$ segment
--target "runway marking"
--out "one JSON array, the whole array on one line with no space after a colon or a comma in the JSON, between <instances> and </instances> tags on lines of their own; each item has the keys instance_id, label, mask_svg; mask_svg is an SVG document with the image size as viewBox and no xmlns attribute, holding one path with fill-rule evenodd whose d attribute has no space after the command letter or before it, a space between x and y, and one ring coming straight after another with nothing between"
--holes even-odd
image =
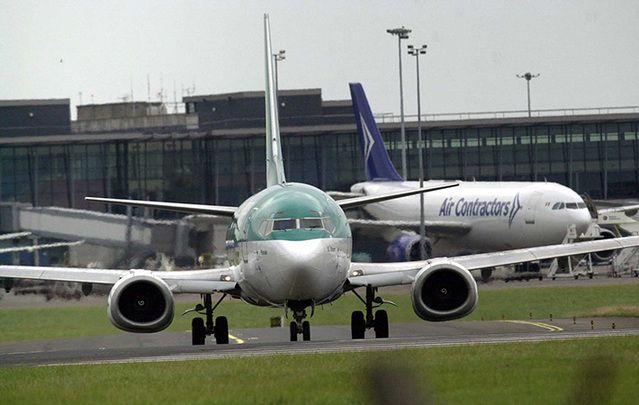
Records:
<instances>
[{"instance_id":1,"label":"runway marking","mask_svg":"<svg viewBox=\"0 0 639 405\"><path fill-rule=\"evenodd\" d=\"M536 322L519 320L505 320L501 322L504 322L530 325L534 326L548 330L552 332L556 332L563 331L563 328L557 326L544 323L540 322Z\"/></svg>"},{"instance_id":2,"label":"runway marking","mask_svg":"<svg viewBox=\"0 0 639 405\"><path fill-rule=\"evenodd\" d=\"M432 340L417 342L400 342L390 339L386 342L364 341L365 346L354 346L347 344L351 341L331 342L321 342L320 344L306 347L294 345L283 347L247 349L227 349L216 352L200 353L189 353L148 357L135 357L120 359L111 359L88 361L54 363L34 365L38 367L49 367L89 365L167 362L173 362L235 358L242 358L258 356L293 355L319 354L351 352L384 351L419 348L454 347L476 345L488 345L510 343L523 343L557 341L562 341L576 339L588 339L613 336L639 336L639 329L630 329L622 331L601 331L567 332L551 334L524 336L512 336L482 337L468 340L456 339L446 342Z\"/></svg>"},{"instance_id":3,"label":"runway marking","mask_svg":"<svg viewBox=\"0 0 639 405\"><path fill-rule=\"evenodd\" d=\"M230 334L229 333L229 338L235 341L237 344L241 344L245 343L245 341L241 339Z\"/></svg>"}]
</instances>

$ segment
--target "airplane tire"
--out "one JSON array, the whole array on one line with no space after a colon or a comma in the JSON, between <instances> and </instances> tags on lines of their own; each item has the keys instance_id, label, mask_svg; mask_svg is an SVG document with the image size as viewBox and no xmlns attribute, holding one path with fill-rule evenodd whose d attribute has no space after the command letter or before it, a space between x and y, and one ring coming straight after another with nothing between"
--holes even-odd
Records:
<instances>
[{"instance_id":1,"label":"airplane tire","mask_svg":"<svg viewBox=\"0 0 639 405\"><path fill-rule=\"evenodd\" d=\"M214 331L215 338L217 344L229 344L228 323L228 319L224 316L216 317L216 321Z\"/></svg>"},{"instance_id":2,"label":"airplane tire","mask_svg":"<svg viewBox=\"0 0 639 405\"><path fill-rule=\"evenodd\" d=\"M306 341L310 341L310 324L308 321L304 321L302 324L302 332L303 340Z\"/></svg>"},{"instance_id":3,"label":"airplane tire","mask_svg":"<svg viewBox=\"0 0 639 405\"><path fill-rule=\"evenodd\" d=\"M192 319L192 345L204 345L205 343L206 332L203 318L196 317Z\"/></svg>"},{"instance_id":4,"label":"airplane tire","mask_svg":"<svg viewBox=\"0 0 639 405\"><path fill-rule=\"evenodd\" d=\"M365 339L365 329L366 327L363 312L359 311L353 311L351 318L351 325L352 339Z\"/></svg>"},{"instance_id":5,"label":"airplane tire","mask_svg":"<svg viewBox=\"0 0 639 405\"><path fill-rule=\"evenodd\" d=\"M293 320L290 324L290 341L293 342L297 341L297 323L294 321Z\"/></svg>"},{"instance_id":6,"label":"airplane tire","mask_svg":"<svg viewBox=\"0 0 639 405\"><path fill-rule=\"evenodd\" d=\"M386 310L380 310L375 313L374 326L375 334L376 338L388 338L389 334L389 329L388 316Z\"/></svg>"}]
</instances>

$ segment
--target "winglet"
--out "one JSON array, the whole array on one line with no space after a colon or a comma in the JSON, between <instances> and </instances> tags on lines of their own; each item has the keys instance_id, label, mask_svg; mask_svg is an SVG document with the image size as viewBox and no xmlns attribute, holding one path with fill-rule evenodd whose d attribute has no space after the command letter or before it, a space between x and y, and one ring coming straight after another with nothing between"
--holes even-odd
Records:
<instances>
[{"instance_id":1,"label":"winglet","mask_svg":"<svg viewBox=\"0 0 639 405\"><path fill-rule=\"evenodd\" d=\"M270 26L268 14L264 14L265 59L265 100L266 164L267 187L274 185L286 183L281 148L278 111L278 106L274 75L272 45L271 47Z\"/></svg>"},{"instance_id":2,"label":"winglet","mask_svg":"<svg viewBox=\"0 0 639 405\"><path fill-rule=\"evenodd\" d=\"M404 181L393 165L385 148L381 135L377 126L362 86L360 83L349 83L354 113L357 126L359 140L365 162L366 177L370 181Z\"/></svg>"}]
</instances>

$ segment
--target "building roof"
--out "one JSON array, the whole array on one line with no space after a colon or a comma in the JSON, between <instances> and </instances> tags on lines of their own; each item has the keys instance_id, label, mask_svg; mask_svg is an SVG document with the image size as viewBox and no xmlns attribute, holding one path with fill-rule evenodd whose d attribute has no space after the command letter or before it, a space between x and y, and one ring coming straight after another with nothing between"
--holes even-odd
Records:
<instances>
[{"instance_id":1,"label":"building roof","mask_svg":"<svg viewBox=\"0 0 639 405\"><path fill-rule=\"evenodd\" d=\"M12 100L0 100L0 107L28 106L58 105L70 105L70 98L65 98L63 99L34 99Z\"/></svg>"}]
</instances>

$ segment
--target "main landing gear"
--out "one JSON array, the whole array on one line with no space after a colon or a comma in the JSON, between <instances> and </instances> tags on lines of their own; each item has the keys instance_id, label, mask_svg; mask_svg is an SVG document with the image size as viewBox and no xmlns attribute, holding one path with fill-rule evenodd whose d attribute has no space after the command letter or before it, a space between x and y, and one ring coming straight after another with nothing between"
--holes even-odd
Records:
<instances>
[{"instance_id":1,"label":"main landing gear","mask_svg":"<svg viewBox=\"0 0 639 405\"><path fill-rule=\"evenodd\" d=\"M389 338L388 313L384 310L378 310L373 316L373 309L377 308L385 303L396 305L389 301L385 301L380 297L376 295L377 288L367 285L366 288L366 297L365 301L355 290L351 291L366 305L366 317L362 311L353 311L351 318L351 331L353 339L364 339L366 329L374 328L376 338Z\"/></svg>"},{"instance_id":2,"label":"main landing gear","mask_svg":"<svg viewBox=\"0 0 639 405\"><path fill-rule=\"evenodd\" d=\"M213 312L226 296L225 293L213 307L212 302L212 294L202 294L203 304L199 304L193 309L185 311L183 315L189 312L196 312L206 316L206 324L203 318L199 317L193 318L192 323L192 345L205 345L206 336L214 335L217 344L229 344L228 322L226 317L222 316L215 318L215 324L213 320Z\"/></svg>"},{"instance_id":3,"label":"main landing gear","mask_svg":"<svg viewBox=\"0 0 639 405\"><path fill-rule=\"evenodd\" d=\"M310 325L309 321L304 320L307 316L305 309L308 305L307 303L295 302L288 302L287 307L293 311L293 315L294 321L291 321L289 325L290 331L290 341L294 342L298 340L298 335L302 335L303 341L310 341ZM310 305L313 307L313 304Z\"/></svg>"}]
</instances>

